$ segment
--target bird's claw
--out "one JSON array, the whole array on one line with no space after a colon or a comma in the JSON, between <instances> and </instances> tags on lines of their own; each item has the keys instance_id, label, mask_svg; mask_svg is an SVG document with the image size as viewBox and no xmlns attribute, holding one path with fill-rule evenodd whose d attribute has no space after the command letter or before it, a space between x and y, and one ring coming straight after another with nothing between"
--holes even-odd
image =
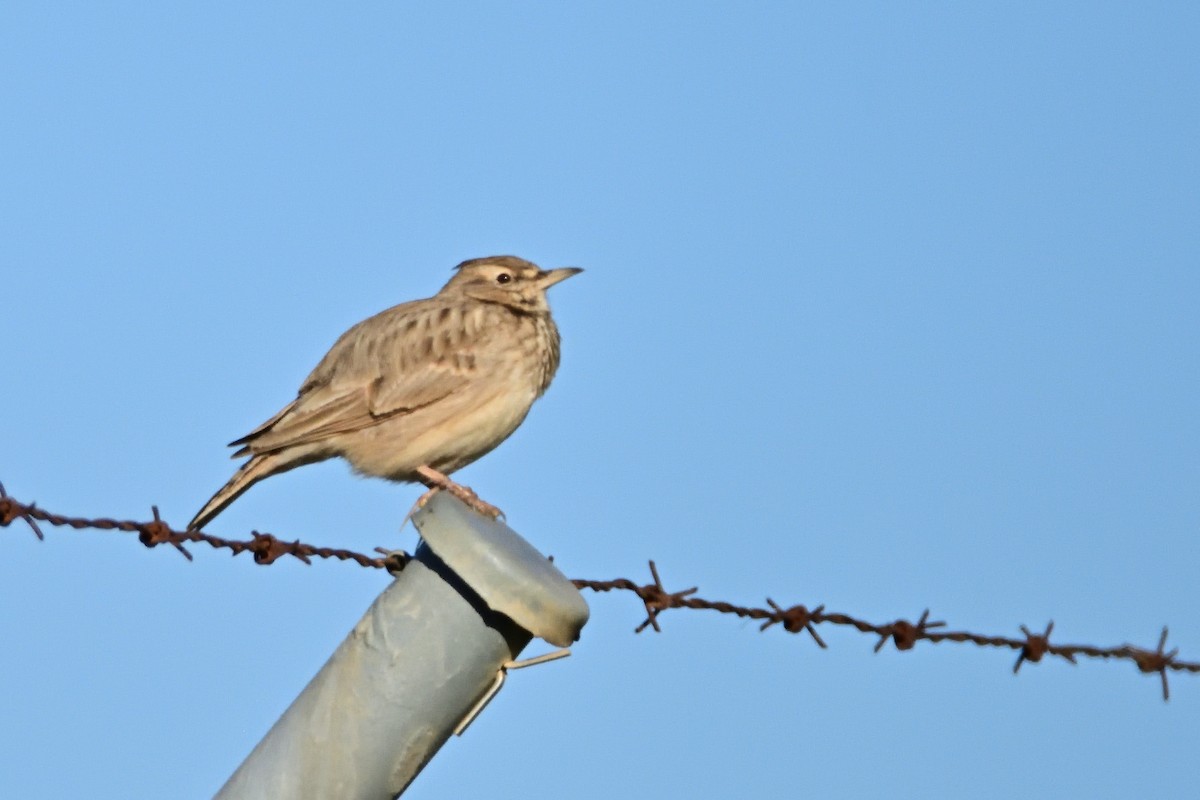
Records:
<instances>
[{"instance_id":1,"label":"bird's claw","mask_svg":"<svg viewBox=\"0 0 1200 800\"><path fill-rule=\"evenodd\" d=\"M493 520L503 518L504 514L499 508L483 500L469 487L456 483L447 476L431 468L425 467L418 471L429 489L418 500L406 518L405 523L419 508L423 508L436 492L443 490L448 492L476 512Z\"/></svg>"}]
</instances>

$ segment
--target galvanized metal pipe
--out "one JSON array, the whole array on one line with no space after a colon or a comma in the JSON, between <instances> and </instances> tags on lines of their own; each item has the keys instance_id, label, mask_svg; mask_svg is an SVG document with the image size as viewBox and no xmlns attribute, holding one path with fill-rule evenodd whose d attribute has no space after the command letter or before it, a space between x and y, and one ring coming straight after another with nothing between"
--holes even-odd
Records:
<instances>
[{"instance_id":1,"label":"galvanized metal pipe","mask_svg":"<svg viewBox=\"0 0 1200 800\"><path fill-rule=\"evenodd\" d=\"M403 791L482 698L496 686L499 673L537 635L561 646L574 641L587 618L587 606L573 586L547 560L503 524L482 518L445 493L438 494L413 519L426 540L315 677L217 794L218 800L246 800L250 798L394 798Z\"/></svg>"}]
</instances>

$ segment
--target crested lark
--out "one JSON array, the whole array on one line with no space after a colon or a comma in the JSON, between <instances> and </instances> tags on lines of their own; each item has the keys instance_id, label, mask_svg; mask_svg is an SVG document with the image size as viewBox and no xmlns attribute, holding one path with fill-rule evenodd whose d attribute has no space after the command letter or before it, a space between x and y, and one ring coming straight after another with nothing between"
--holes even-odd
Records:
<instances>
[{"instance_id":1,"label":"crested lark","mask_svg":"<svg viewBox=\"0 0 1200 800\"><path fill-rule=\"evenodd\" d=\"M436 296L395 306L357 324L342 335L302 385L295 400L249 434L230 444L241 447L232 457L250 457L189 523L188 530L199 530L257 481L299 466L341 455L360 474L448 490L480 511L495 516L500 512L446 476L489 452L516 430L537 398L546 391L559 365L560 339L546 299L547 288L582 271L576 267L545 270L512 255L466 260Z\"/></svg>"}]
</instances>

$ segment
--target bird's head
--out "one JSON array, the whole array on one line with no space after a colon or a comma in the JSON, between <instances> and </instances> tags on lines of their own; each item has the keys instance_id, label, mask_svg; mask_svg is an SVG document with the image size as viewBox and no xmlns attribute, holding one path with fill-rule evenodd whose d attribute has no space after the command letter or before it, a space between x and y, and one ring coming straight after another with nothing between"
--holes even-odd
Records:
<instances>
[{"instance_id":1,"label":"bird's head","mask_svg":"<svg viewBox=\"0 0 1200 800\"><path fill-rule=\"evenodd\" d=\"M545 292L549 287L584 270L574 267L543 270L531 262L514 256L492 256L464 261L456 267L456 274L439 293L459 293L484 302L500 303L520 312L531 313L546 313L549 309Z\"/></svg>"}]
</instances>

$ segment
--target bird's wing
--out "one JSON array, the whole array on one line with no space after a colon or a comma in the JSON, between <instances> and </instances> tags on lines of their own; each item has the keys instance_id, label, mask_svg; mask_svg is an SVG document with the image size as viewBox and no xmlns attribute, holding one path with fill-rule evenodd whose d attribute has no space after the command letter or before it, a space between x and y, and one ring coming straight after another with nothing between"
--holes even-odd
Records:
<instances>
[{"instance_id":1,"label":"bird's wing","mask_svg":"<svg viewBox=\"0 0 1200 800\"><path fill-rule=\"evenodd\" d=\"M395 415L404 414L429 405L465 388L487 364L475 354L472 339L454 319L440 310L446 306L429 300L394 307L353 327L342 336L304 383L296 400L249 435L232 444L245 446L238 453L261 453L314 442L333 436L367 428Z\"/></svg>"},{"instance_id":2,"label":"bird's wing","mask_svg":"<svg viewBox=\"0 0 1200 800\"><path fill-rule=\"evenodd\" d=\"M230 442L228 446L233 447L243 445L269 429L276 424L293 410L299 401L299 397L283 408L269 419L247 434L240 438Z\"/></svg>"}]
</instances>

